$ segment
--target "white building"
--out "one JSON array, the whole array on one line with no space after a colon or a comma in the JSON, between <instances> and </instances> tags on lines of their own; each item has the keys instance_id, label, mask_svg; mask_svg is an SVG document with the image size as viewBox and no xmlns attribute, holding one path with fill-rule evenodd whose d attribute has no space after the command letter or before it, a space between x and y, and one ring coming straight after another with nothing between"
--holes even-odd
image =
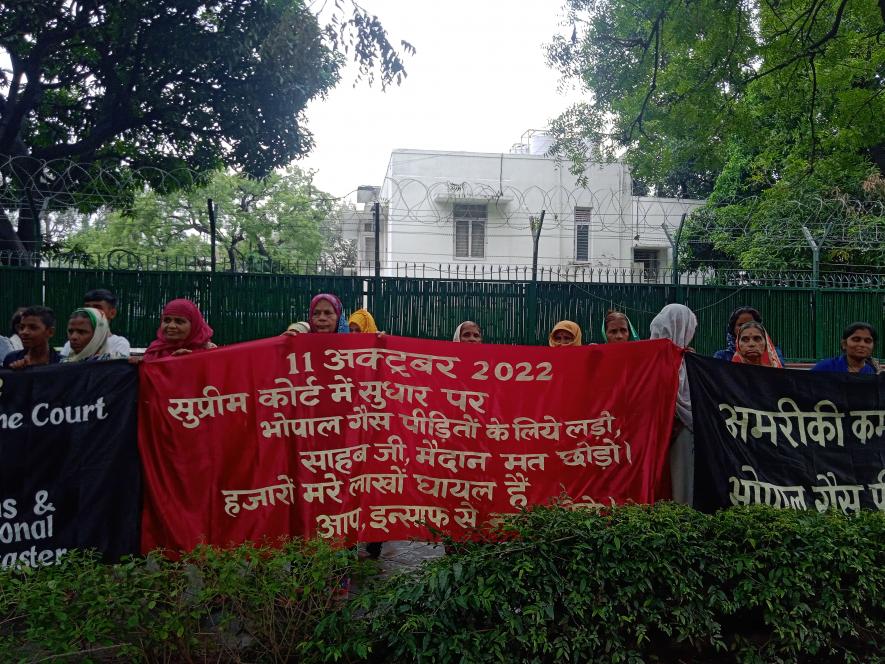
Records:
<instances>
[{"instance_id":1,"label":"white building","mask_svg":"<svg viewBox=\"0 0 885 664\"><path fill-rule=\"evenodd\" d=\"M538 242L538 265L549 271L619 268L646 270L648 279L657 279L658 270L668 266L672 255L663 223L675 234L683 214L703 205L703 201L632 196L632 180L627 166L621 163L594 164L586 169L584 183L569 171L570 163L544 155L550 142L532 140L532 148L520 146L510 153L484 153L402 149L393 151L380 193L384 215L380 228L382 273L403 274L404 264L420 265L427 277L431 266L448 270L464 268L472 272L499 267L531 266L533 257L532 228L544 213L543 225ZM364 232L373 226L362 224L359 242L363 273L374 252L374 233Z\"/></svg>"},{"instance_id":2,"label":"white building","mask_svg":"<svg viewBox=\"0 0 885 664\"><path fill-rule=\"evenodd\" d=\"M380 203L380 187L374 186L359 186L357 190L357 205L353 210L349 210L339 213L338 218L343 239L347 241L354 241L357 245L357 259L360 266L366 271L373 269L375 258L374 203ZM387 217L388 205L379 205L380 228L385 228ZM382 256L387 250L386 236L382 235L380 244Z\"/></svg>"}]
</instances>

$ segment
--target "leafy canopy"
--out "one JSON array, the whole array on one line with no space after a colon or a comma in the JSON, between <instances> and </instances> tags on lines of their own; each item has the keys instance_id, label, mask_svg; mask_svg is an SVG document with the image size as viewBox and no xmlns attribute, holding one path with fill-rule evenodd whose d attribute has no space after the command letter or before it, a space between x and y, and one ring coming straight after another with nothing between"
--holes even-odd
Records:
<instances>
[{"instance_id":1,"label":"leafy canopy","mask_svg":"<svg viewBox=\"0 0 885 664\"><path fill-rule=\"evenodd\" d=\"M259 177L309 151L313 141L304 123L303 109L311 99L325 95L336 83L347 51L359 65L359 75L384 86L401 81L405 73L400 53L414 50L407 42L395 48L378 20L354 4L349 18L339 2L330 24L323 26L305 0L150 0L101 0L94 2L63 0L14 0L0 4L0 53L8 56L10 66L0 69L0 156L0 175L20 191L17 238L5 213L0 218L0 241L18 250L37 239L35 221L44 199L63 199L84 209L113 192L131 175L133 193L145 177L157 188L170 181L149 177L149 166L167 172L185 167L204 174L225 166ZM64 167L72 161L80 167L75 171Z\"/></svg>"},{"instance_id":2,"label":"leafy canopy","mask_svg":"<svg viewBox=\"0 0 885 664\"><path fill-rule=\"evenodd\" d=\"M139 256L209 263L211 233L207 199L212 199L216 211L218 255L230 269L236 271L258 266L265 270L300 264L314 264L321 261L332 267L339 267L353 257L352 250L341 236L341 228L337 222L339 205L331 196L313 187L310 174L295 167L290 167L260 180L217 171L204 187L161 194L148 190L137 193L132 209L125 212L103 210L93 215L88 225L64 239L62 243L66 251L91 255L105 255L120 250Z\"/></svg>"},{"instance_id":3,"label":"leafy canopy","mask_svg":"<svg viewBox=\"0 0 885 664\"><path fill-rule=\"evenodd\" d=\"M800 231L804 222L823 246L823 261L874 266L882 263L881 214L883 198L875 177L885 169L885 123L883 10L874 0L639 0L570 0L566 3L574 29L571 39L557 37L549 47L548 60L567 77L581 81L591 98L563 114L554 125L568 151L580 161L582 147L589 138L597 158L622 157L630 164L641 188L670 196L711 197L707 209L685 236L691 242L705 241L695 258L732 261L747 267L808 266L811 252ZM784 226L790 241L782 242Z\"/></svg>"}]
</instances>

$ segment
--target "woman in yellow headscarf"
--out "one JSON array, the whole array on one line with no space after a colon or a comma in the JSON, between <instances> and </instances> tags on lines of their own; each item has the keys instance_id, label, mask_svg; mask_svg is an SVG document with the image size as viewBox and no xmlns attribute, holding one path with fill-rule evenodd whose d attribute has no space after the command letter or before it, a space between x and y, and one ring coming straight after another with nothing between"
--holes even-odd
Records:
<instances>
[{"instance_id":1,"label":"woman in yellow headscarf","mask_svg":"<svg viewBox=\"0 0 885 664\"><path fill-rule=\"evenodd\" d=\"M375 333L379 331L374 319L367 309L361 308L352 313L348 321L351 333Z\"/></svg>"},{"instance_id":2,"label":"woman in yellow headscarf","mask_svg":"<svg viewBox=\"0 0 885 664\"><path fill-rule=\"evenodd\" d=\"M550 333L548 338L549 346L554 347L574 346L577 347L581 346L582 340L582 335L581 328L575 323L571 321L565 320L556 324Z\"/></svg>"}]
</instances>

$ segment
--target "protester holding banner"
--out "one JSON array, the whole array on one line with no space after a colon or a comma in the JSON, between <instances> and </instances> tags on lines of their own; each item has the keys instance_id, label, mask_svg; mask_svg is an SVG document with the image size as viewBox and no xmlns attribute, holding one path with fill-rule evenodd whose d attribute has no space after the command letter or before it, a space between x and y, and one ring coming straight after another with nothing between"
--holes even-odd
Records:
<instances>
[{"instance_id":1,"label":"protester holding banner","mask_svg":"<svg viewBox=\"0 0 885 664\"><path fill-rule=\"evenodd\" d=\"M300 322L293 323L289 325L286 331L281 334L284 335L293 336L298 334L309 333L310 331L310 324L304 321L298 321Z\"/></svg>"},{"instance_id":2,"label":"protester holding banner","mask_svg":"<svg viewBox=\"0 0 885 664\"><path fill-rule=\"evenodd\" d=\"M556 324L549 334L548 341L550 347L556 347L573 346L577 347L581 346L582 340L582 333L580 327L574 322L567 320L563 320Z\"/></svg>"},{"instance_id":3,"label":"protester holding banner","mask_svg":"<svg viewBox=\"0 0 885 664\"><path fill-rule=\"evenodd\" d=\"M351 314L348 320L349 328L351 333L375 333L379 331L376 323L370 312L366 308L361 308Z\"/></svg>"},{"instance_id":4,"label":"protester holding banner","mask_svg":"<svg viewBox=\"0 0 885 664\"><path fill-rule=\"evenodd\" d=\"M877 339L877 334L875 330L870 324L862 322L856 322L845 328L841 337L841 345L843 352L840 356L819 361L811 370L817 372L835 372L865 374L874 375L878 373L878 369L873 358L873 353Z\"/></svg>"},{"instance_id":5,"label":"protester holding banner","mask_svg":"<svg viewBox=\"0 0 885 664\"><path fill-rule=\"evenodd\" d=\"M453 339L454 342L471 343L483 343L482 331L479 325L472 321L464 321L456 328Z\"/></svg>"},{"instance_id":6,"label":"protester holding banner","mask_svg":"<svg viewBox=\"0 0 885 664\"><path fill-rule=\"evenodd\" d=\"M40 306L32 306L22 310L17 329L23 348L20 350L8 353L3 360L2 368L17 370L35 366L59 363L61 358L49 343L55 331L55 315L51 309Z\"/></svg>"},{"instance_id":7,"label":"protester holding banner","mask_svg":"<svg viewBox=\"0 0 885 664\"><path fill-rule=\"evenodd\" d=\"M734 310L729 319L726 330L726 348L715 352L714 358L731 362L736 352L736 342L739 328L746 323L753 321L763 325L762 317L759 311L752 307L746 306L741 306ZM773 348L778 357L781 366L785 365L785 359L780 348L771 342L771 338L768 338L768 345Z\"/></svg>"},{"instance_id":8,"label":"protester holding banner","mask_svg":"<svg viewBox=\"0 0 885 664\"><path fill-rule=\"evenodd\" d=\"M147 361L210 349L217 347L211 341L213 330L206 322L196 305L189 300L181 298L168 302L162 311L161 324L157 331L157 338L148 346L143 359Z\"/></svg>"},{"instance_id":9,"label":"protester holding banner","mask_svg":"<svg viewBox=\"0 0 885 664\"><path fill-rule=\"evenodd\" d=\"M694 438L691 399L686 369L683 361L679 371L679 384L676 402L676 412L669 456L670 464L673 500L682 504L693 505L694 467ZM668 304L650 323L650 339L669 339L680 347L688 349L697 329L697 318L689 308L680 304Z\"/></svg>"},{"instance_id":10,"label":"protester holding banner","mask_svg":"<svg viewBox=\"0 0 885 664\"><path fill-rule=\"evenodd\" d=\"M309 321L311 333L349 333L349 327L343 315L343 306L339 298L333 294L323 293L315 296L311 301L309 309Z\"/></svg>"},{"instance_id":11,"label":"protester holding banner","mask_svg":"<svg viewBox=\"0 0 885 664\"><path fill-rule=\"evenodd\" d=\"M63 357L62 362L67 363L90 361L101 361L127 358L128 356L111 349L110 344L111 334L109 324L102 311L89 307L74 310L70 317L67 329L69 354Z\"/></svg>"},{"instance_id":12,"label":"protester holding banner","mask_svg":"<svg viewBox=\"0 0 885 664\"><path fill-rule=\"evenodd\" d=\"M615 310L608 310L604 318L602 331L606 343L619 343L629 341L636 341L640 338L628 317L625 313Z\"/></svg>"},{"instance_id":13,"label":"protester holding banner","mask_svg":"<svg viewBox=\"0 0 885 664\"><path fill-rule=\"evenodd\" d=\"M129 341L124 337L113 334L110 330L110 325L117 314L117 297L110 291L106 289L93 289L85 293L83 300L84 309L94 309L102 313L108 324L107 350L109 354L113 355L115 359L129 357L131 349ZM60 353L63 358L67 357L71 352L71 344L66 342Z\"/></svg>"},{"instance_id":14,"label":"protester holding banner","mask_svg":"<svg viewBox=\"0 0 885 664\"><path fill-rule=\"evenodd\" d=\"M748 364L778 368L784 367L763 325L755 321L751 321L744 324L738 329L737 338L737 350L730 361L734 363Z\"/></svg>"},{"instance_id":15,"label":"protester holding banner","mask_svg":"<svg viewBox=\"0 0 885 664\"><path fill-rule=\"evenodd\" d=\"M22 313L27 307L19 307L14 313L10 322L10 333L9 340L13 350L22 350L23 346L18 331L18 326L21 320Z\"/></svg>"},{"instance_id":16,"label":"protester holding banner","mask_svg":"<svg viewBox=\"0 0 885 664\"><path fill-rule=\"evenodd\" d=\"M0 363L1 365L6 355L14 351L12 344L9 338L5 336L0 336Z\"/></svg>"}]
</instances>

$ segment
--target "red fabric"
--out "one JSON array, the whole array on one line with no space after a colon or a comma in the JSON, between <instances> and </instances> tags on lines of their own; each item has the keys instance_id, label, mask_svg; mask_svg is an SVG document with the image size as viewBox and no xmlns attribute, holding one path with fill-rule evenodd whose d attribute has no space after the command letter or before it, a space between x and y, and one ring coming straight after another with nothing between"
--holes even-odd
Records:
<instances>
[{"instance_id":1,"label":"red fabric","mask_svg":"<svg viewBox=\"0 0 885 664\"><path fill-rule=\"evenodd\" d=\"M171 315L183 317L190 321L191 327L190 333L187 338L182 341L170 342L164 338L162 322L158 328L155 339L147 348L144 355L144 360L151 360L166 357L178 349L199 350L203 349L213 336L213 330L206 322L196 305L189 300L181 298L172 300L164 307L161 316Z\"/></svg>"},{"instance_id":2,"label":"red fabric","mask_svg":"<svg viewBox=\"0 0 885 664\"><path fill-rule=\"evenodd\" d=\"M145 552L156 547L188 549L201 542L229 545L285 535L326 536L346 543L416 538L433 539L426 522L457 537L470 536L472 520L478 528L500 513L513 513L523 506L546 503L567 493L575 503L652 502L669 493L661 490L675 406L681 350L667 340L573 348L520 347L455 343L369 335L296 335L248 343L141 366L139 441L145 479L142 543ZM531 421L552 423L550 431L534 435ZM292 429L277 436L274 422L295 421ZM364 413L378 413L378 428L362 419ZM460 391L485 394L462 404ZM440 425L440 418L468 423ZM330 425L321 433L316 418ZM565 424L596 419L594 424ZM507 439L492 434L507 430Z\"/></svg>"}]
</instances>

